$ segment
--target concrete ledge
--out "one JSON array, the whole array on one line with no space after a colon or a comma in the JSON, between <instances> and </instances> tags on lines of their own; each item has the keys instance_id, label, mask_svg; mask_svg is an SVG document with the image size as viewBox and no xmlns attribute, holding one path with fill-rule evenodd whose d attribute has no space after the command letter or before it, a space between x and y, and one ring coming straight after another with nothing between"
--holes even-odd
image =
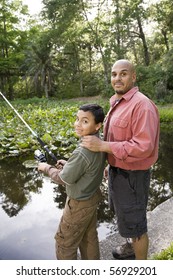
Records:
<instances>
[{"instance_id":1,"label":"concrete ledge","mask_svg":"<svg viewBox=\"0 0 173 280\"><path fill-rule=\"evenodd\" d=\"M148 220L148 224L149 246L149 252L148 256L150 259L153 255L158 253L170 246L171 242L173 242L173 197L172 197L158 206L152 211L147 214ZM110 260L114 259L112 256L112 249L124 243L125 239L120 236L119 233L115 233L100 242L101 259L104 260Z\"/></svg>"}]
</instances>

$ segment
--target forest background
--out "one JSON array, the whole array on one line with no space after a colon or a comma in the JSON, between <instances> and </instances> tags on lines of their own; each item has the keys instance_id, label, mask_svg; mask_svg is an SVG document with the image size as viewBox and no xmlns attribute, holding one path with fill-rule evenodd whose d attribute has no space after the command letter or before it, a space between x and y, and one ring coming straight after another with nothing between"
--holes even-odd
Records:
<instances>
[{"instance_id":1,"label":"forest background","mask_svg":"<svg viewBox=\"0 0 173 280\"><path fill-rule=\"evenodd\" d=\"M59 99L86 96L110 96L112 92L110 81L111 66L116 59L127 58L134 62L137 68L137 83L141 91L153 99L163 103L173 103L173 2L168 0L153 1L137 0L127 0L123 1L117 0L47 0L42 1L43 7L40 14L36 16L30 16L27 5L23 4L21 0L0 0L0 45L1 49L0 58L0 90L11 100L20 98L25 99L36 97L53 97Z\"/></svg>"}]
</instances>

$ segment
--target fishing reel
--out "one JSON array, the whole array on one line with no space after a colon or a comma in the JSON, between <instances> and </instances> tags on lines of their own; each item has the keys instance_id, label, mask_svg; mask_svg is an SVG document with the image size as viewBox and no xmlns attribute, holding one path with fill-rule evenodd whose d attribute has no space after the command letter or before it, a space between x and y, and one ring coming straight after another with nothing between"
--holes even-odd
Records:
<instances>
[{"instance_id":1,"label":"fishing reel","mask_svg":"<svg viewBox=\"0 0 173 280\"><path fill-rule=\"evenodd\" d=\"M42 162L47 162L46 155L42 152L40 150L36 150L34 153L34 157L37 161Z\"/></svg>"}]
</instances>

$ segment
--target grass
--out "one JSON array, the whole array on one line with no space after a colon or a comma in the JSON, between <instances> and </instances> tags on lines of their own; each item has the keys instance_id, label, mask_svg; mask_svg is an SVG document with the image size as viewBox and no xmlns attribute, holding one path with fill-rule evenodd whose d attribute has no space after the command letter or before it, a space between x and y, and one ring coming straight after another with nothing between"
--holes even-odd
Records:
<instances>
[{"instance_id":1,"label":"grass","mask_svg":"<svg viewBox=\"0 0 173 280\"><path fill-rule=\"evenodd\" d=\"M154 260L173 260L173 243L171 243L171 245L166 249L162 251L158 254L156 254L151 258Z\"/></svg>"},{"instance_id":2,"label":"grass","mask_svg":"<svg viewBox=\"0 0 173 280\"><path fill-rule=\"evenodd\" d=\"M162 122L166 123L164 122L168 123L173 122L173 104L172 106L170 105L164 107L158 106L158 107L160 115L160 120L162 124Z\"/></svg>"}]
</instances>

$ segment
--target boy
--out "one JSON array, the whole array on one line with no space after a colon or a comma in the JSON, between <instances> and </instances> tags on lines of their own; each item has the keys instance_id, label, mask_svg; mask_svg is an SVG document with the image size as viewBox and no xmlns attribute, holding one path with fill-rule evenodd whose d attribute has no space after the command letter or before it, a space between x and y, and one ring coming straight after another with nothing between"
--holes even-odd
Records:
<instances>
[{"instance_id":1,"label":"boy","mask_svg":"<svg viewBox=\"0 0 173 280\"><path fill-rule=\"evenodd\" d=\"M45 173L57 183L66 186L67 199L61 220L55 237L56 243L56 258L62 260L77 260L77 251L79 247L82 260L95 260L100 259L99 244L97 230L97 208L101 198L101 192L99 187L102 181L105 164L105 153L98 153L92 152L85 148L78 146L73 152L72 156L70 157L68 161L60 160L57 162L56 167L50 165L46 163L38 163L38 170ZM104 118L103 108L96 104L88 104L80 107L77 116L74 126L76 134L80 138L87 135L95 135L99 138L99 129L101 128ZM61 170L60 165L64 168Z\"/></svg>"}]
</instances>

